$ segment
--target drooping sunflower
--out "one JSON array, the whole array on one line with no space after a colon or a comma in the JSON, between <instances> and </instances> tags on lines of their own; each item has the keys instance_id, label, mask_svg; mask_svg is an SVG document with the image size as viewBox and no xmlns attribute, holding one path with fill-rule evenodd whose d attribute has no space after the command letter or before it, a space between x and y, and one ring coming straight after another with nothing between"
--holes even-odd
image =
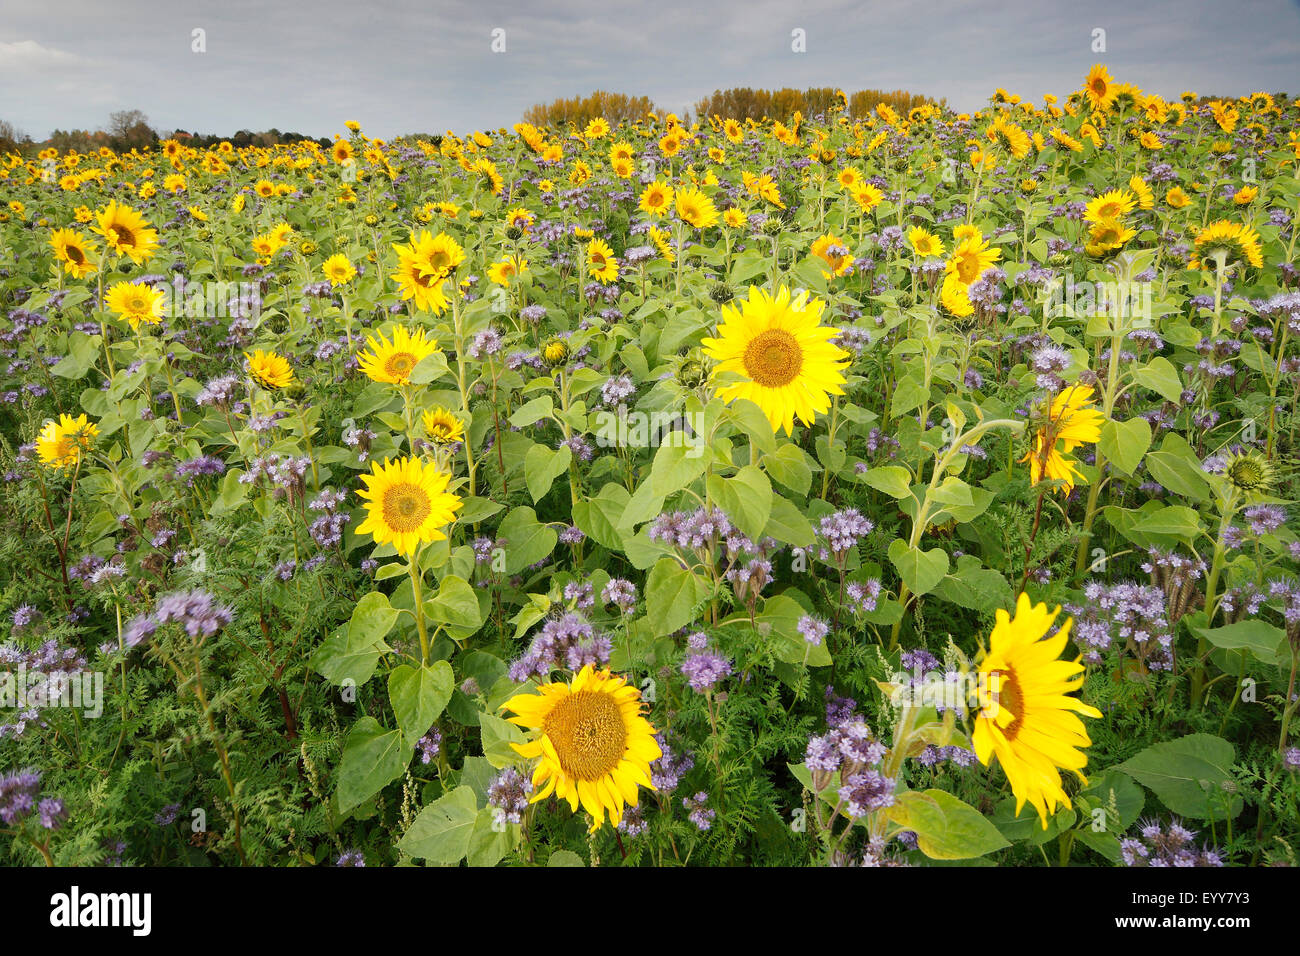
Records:
<instances>
[{"instance_id":1,"label":"drooping sunflower","mask_svg":"<svg viewBox=\"0 0 1300 956\"><path fill-rule=\"evenodd\" d=\"M1003 609L998 609L988 648L978 666L980 711L976 717L972 740L978 759L987 767L995 756L1011 784L1018 814L1027 801L1037 810L1043 829L1058 806L1072 806L1061 785L1060 768L1072 771L1086 784L1082 771L1088 761L1081 749L1092 745L1079 714L1100 719L1101 712L1070 695L1082 684L1084 668L1080 662L1059 659L1068 642L1072 621L1069 617L1051 637L1047 636L1061 609L1049 610L1045 604L1032 605L1028 595L1019 595L1014 619Z\"/></svg>"},{"instance_id":2,"label":"drooping sunflower","mask_svg":"<svg viewBox=\"0 0 1300 956\"><path fill-rule=\"evenodd\" d=\"M345 284L357 276L357 271L345 255L337 253L325 260L321 268L323 273L332 287Z\"/></svg>"},{"instance_id":3,"label":"drooping sunflower","mask_svg":"<svg viewBox=\"0 0 1300 956\"><path fill-rule=\"evenodd\" d=\"M362 372L375 382L399 385L409 384L411 374L422 359L439 350L436 339L428 338L424 329L418 327L413 334L406 327L399 325L394 328L391 342L382 332L367 337L367 350L358 353L358 364Z\"/></svg>"},{"instance_id":4,"label":"drooping sunflower","mask_svg":"<svg viewBox=\"0 0 1300 956\"><path fill-rule=\"evenodd\" d=\"M133 331L137 329L141 322L152 325L159 324L163 317L163 301L166 295L162 290L153 288L143 283L122 281L117 283L109 289L107 296L107 307L129 324Z\"/></svg>"},{"instance_id":5,"label":"drooping sunflower","mask_svg":"<svg viewBox=\"0 0 1300 956\"><path fill-rule=\"evenodd\" d=\"M116 254L128 256L138 265L143 263L153 255L158 243L156 230L152 229L140 214L129 207L119 204L113 199L97 216L97 224L93 230L105 238L106 246Z\"/></svg>"},{"instance_id":6,"label":"drooping sunflower","mask_svg":"<svg viewBox=\"0 0 1300 956\"><path fill-rule=\"evenodd\" d=\"M443 445L464 441L464 426L460 418L447 408L439 406L425 411L422 416L422 422L425 433L432 442Z\"/></svg>"},{"instance_id":7,"label":"drooping sunflower","mask_svg":"<svg viewBox=\"0 0 1300 956\"><path fill-rule=\"evenodd\" d=\"M65 272L75 278L82 278L96 270L97 266L93 259L94 249L88 239L80 232L70 229L56 229L51 236L50 242L56 257L60 261Z\"/></svg>"},{"instance_id":8,"label":"drooping sunflower","mask_svg":"<svg viewBox=\"0 0 1300 956\"><path fill-rule=\"evenodd\" d=\"M1099 442L1105 415L1093 406L1093 387L1076 383L1065 388L1055 397L1049 407L1047 420L1036 433L1032 448L1021 461L1030 463L1031 484L1037 485L1043 478L1063 482L1063 491L1067 494L1074 488L1075 478L1080 477L1073 461L1064 457L1082 444Z\"/></svg>"},{"instance_id":9,"label":"drooping sunflower","mask_svg":"<svg viewBox=\"0 0 1300 956\"><path fill-rule=\"evenodd\" d=\"M1090 228L1085 246L1087 254L1094 257L1100 257L1119 250L1136 235L1136 230L1125 225L1123 221L1115 218L1105 218L1095 222Z\"/></svg>"},{"instance_id":10,"label":"drooping sunflower","mask_svg":"<svg viewBox=\"0 0 1300 956\"><path fill-rule=\"evenodd\" d=\"M1001 250L989 246L987 240L977 234L960 238L950 257L947 261L945 270L948 275L953 275L966 287L974 282L1001 257Z\"/></svg>"},{"instance_id":11,"label":"drooping sunflower","mask_svg":"<svg viewBox=\"0 0 1300 956\"><path fill-rule=\"evenodd\" d=\"M488 277L491 282L504 287L508 287L513 279L522 275L528 271L528 260L515 255L509 255L488 268Z\"/></svg>"},{"instance_id":12,"label":"drooping sunflower","mask_svg":"<svg viewBox=\"0 0 1300 956\"><path fill-rule=\"evenodd\" d=\"M373 461L371 474L360 476L366 487L356 493L366 501L367 518L357 529L358 534L370 534L378 544L392 544L399 554L408 557L413 556L422 544L446 539L446 534L441 530L454 522L456 512L462 505L461 498L447 490L451 476L437 467L415 458L403 458L396 461L387 458L382 466Z\"/></svg>"},{"instance_id":13,"label":"drooping sunflower","mask_svg":"<svg viewBox=\"0 0 1300 956\"><path fill-rule=\"evenodd\" d=\"M1263 260L1259 234L1249 226L1219 219L1201 230L1194 240L1195 254L1190 264L1192 268L1202 268L1207 259L1212 260L1218 253L1223 253L1226 262L1243 261L1256 268L1262 268Z\"/></svg>"},{"instance_id":14,"label":"drooping sunflower","mask_svg":"<svg viewBox=\"0 0 1300 956\"><path fill-rule=\"evenodd\" d=\"M294 380L292 368L284 357L274 352L257 349L251 355L245 351L245 356L248 361L248 371L253 378L264 387L270 389L284 388L292 384Z\"/></svg>"},{"instance_id":15,"label":"drooping sunflower","mask_svg":"<svg viewBox=\"0 0 1300 956\"><path fill-rule=\"evenodd\" d=\"M974 313L974 307L968 295L967 288L954 273L944 277L940 293L941 303L946 310L954 316L960 318L968 317Z\"/></svg>"},{"instance_id":16,"label":"drooping sunflower","mask_svg":"<svg viewBox=\"0 0 1300 956\"><path fill-rule=\"evenodd\" d=\"M593 239L588 243L586 254L588 276L603 282L613 282L619 277L619 262L614 258L612 249L603 240Z\"/></svg>"},{"instance_id":17,"label":"drooping sunflower","mask_svg":"<svg viewBox=\"0 0 1300 956\"><path fill-rule=\"evenodd\" d=\"M56 470L75 466L81 459L83 452L88 449L100 429L83 414L74 419L70 415L62 414L57 421L51 420L46 421L36 440L38 457L47 467Z\"/></svg>"},{"instance_id":18,"label":"drooping sunflower","mask_svg":"<svg viewBox=\"0 0 1300 956\"><path fill-rule=\"evenodd\" d=\"M723 306L723 323L717 327L717 337L702 341L703 352L718 362L713 374L738 373L745 380L724 386L717 394L727 403L744 398L756 403L766 416L774 432L783 427L788 435L792 434L795 416L810 427L818 413L824 414L830 409L829 395L843 395L844 371L851 354L830 342L841 330L819 324L826 303L803 292L792 300L790 290L783 285L774 297L755 285L738 309L732 302Z\"/></svg>"},{"instance_id":19,"label":"drooping sunflower","mask_svg":"<svg viewBox=\"0 0 1300 956\"><path fill-rule=\"evenodd\" d=\"M698 229L704 229L713 225L718 221L719 215L713 201L699 189L692 187L685 187L677 189L675 197L675 206L678 216L686 223Z\"/></svg>"},{"instance_id":20,"label":"drooping sunflower","mask_svg":"<svg viewBox=\"0 0 1300 956\"><path fill-rule=\"evenodd\" d=\"M574 813L582 806L592 817L591 833L603 826L606 815L615 827L621 820L625 807L637 805L640 785L653 790L649 765L663 755L653 727L643 715L639 690L608 670L594 671L589 664L570 683L554 682L539 685L536 693L516 694L501 707L517 715L506 719L522 727L542 731L538 737L524 744L511 744L522 757L539 760L532 777L536 791L529 802L542 800L554 793L558 799L567 800Z\"/></svg>"},{"instance_id":21,"label":"drooping sunflower","mask_svg":"<svg viewBox=\"0 0 1300 956\"><path fill-rule=\"evenodd\" d=\"M1154 194L1149 186L1142 177L1134 175L1129 182L1129 187L1136 196L1138 208L1145 210L1149 210L1153 208L1154 204Z\"/></svg>"}]
</instances>

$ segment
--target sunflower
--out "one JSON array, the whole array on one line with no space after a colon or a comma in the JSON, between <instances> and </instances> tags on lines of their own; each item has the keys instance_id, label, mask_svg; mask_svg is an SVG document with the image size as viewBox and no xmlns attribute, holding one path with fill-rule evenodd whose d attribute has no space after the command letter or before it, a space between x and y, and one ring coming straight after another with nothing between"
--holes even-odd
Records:
<instances>
[{"instance_id":1,"label":"sunflower","mask_svg":"<svg viewBox=\"0 0 1300 956\"><path fill-rule=\"evenodd\" d=\"M1084 91L1088 101L1093 111L1107 112L1114 103L1118 95L1118 90L1104 65L1098 64L1092 67L1085 80Z\"/></svg>"},{"instance_id":2,"label":"sunflower","mask_svg":"<svg viewBox=\"0 0 1300 956\"><path fill-rule=\"evenodd\" d=\"M842 240L830 234L824 234L815 240L811 248L811 254L825 262L831 271L822 270L823 278L829 279L845 275L852 269L853 259L847 248Z\"/></svg>"},{"instance_id":3,"label":"sunflower","mask_svg":"<svg viewBox=\"0 0 1300 956\"><path fill-rule=\"evenodd\" d=\"M1085 247L1087 254L1094 257L1100 257L1118 250L1136 234L1136 230L1125 225L1121 220L1113 218L1105 218L1094 223L1090 229Z\"/></svg>"},{"instance_id":4,"label":"sunflower","mask_svg":"<svg viewBox=\"0 0 1300 956\"><path fill-rule=\"evenodd\" d=\"M424 329L418 329L412 334L403 326L394 326L392 341L381 332L367 338L368 351L362 351L358 356L359 367L372 381L397 385L409 384L411 374L420 361L439 350L436 340L427 338Z\"/></svg>"},{"instance_id":5,"label":"sunflower","mask_svg":"<svg viewBox=\"0 0 1300 956\"><path fill-rule=\"evenodd\" d=\"M711 199L700 190L693 187L687 187L676 190L675 205L678 216L685 222L698 229L704 229L713 225L718 221L719 215Z\"/></svg>"},{"instance_id":6,"label":"sunflower","mask_svg":"<svg viewBox=\"0 0 1300 956\"><path fill-rule=\"evenodd\" d=\"M1249 450L1231 454L1225 459L1222 474L1230 486L1248 499L1255 499L1270 492L1276 478L1275 469L1269 460L1257 451Z\"/></svg>"},{"instance_id":7,"label":"sunflower","mask_svg":"<svg viewBox=\"0 0 1300 956\"><path fill-rule=\"evenodd\" d=\"M908 240L916 254L921 257L942 257L945 247L939 237L920 226L915 226L908 231Z\"/></svg>"},{"instance_id":8,"label":"sunflower","mask_svg":"<svg viewBox=\"0 0 1300 956\"><path fill-rule=\"evenodd\" d=\"M113 200L97 214L98 223L93 230L105 238L107 247L116 254L128 256L137 264L141 264L153 255L157 244L157 231L151 228L139 213Z\"/></svg>"},{"instance_id":9,"label":"sunflower","mask_svg":"<svg viewBox=\"0 0 1300 956\"><path fill-rule=\"evenodd\" d=\"M748 223L748 216L738 208L733 207L726 209L723 213L723 222L729 228L744 228Z\"/></svg>"},{"instance_id":10,"label":"sunflower","mask_svg":"<svg viewBox=\"0 0 1300 956\"><path fill-rule=\"evenodd\" d=\"M1021 461L1030 463L1031 484L1035 485L1045 478L1062 482L1066 493L1072 490L1077 477L1081 477L1072 460L1063 457L1082 444L1099 442L1105 416L1092 405L1093 387L1076 383L1063 389L1053 400L1049 408L1047 420L1037 433L1031 449Z\"/></svg>"},{"instance_id":11,"label":"sunflower","mask_svg":"<svg viewBox=\"0 0 1300 956\"><path fill-rule=\"evenodd\" d=\"M163 316L163 302L165 295L162 290L157 290L143 283L122 281L117 283L108 290L106 306L131 326L132 330L136 330L141 322L152 325L160 323Z\"/></svg>"},{"instance_id":12,"label":"sunflower","mask_svg":"<svg viewBox=\"0 0 1300 956\"><path fill-rule=\"evenodd\" d=\"M435 237L425 230L418 237L411 232L409 245L393 245L399 257L398 270L390 276L400 284L402 300L413 300L419 310L441 314L447 307L448 301L442 287L452 271L464 261L465 255L459 244L444 232Z\"/></svg>"},{"instance_id":13,"label":"sunflower","mask_svg":"<svg viewBox=\"0 0 1300 956\"><path fill-rule=\"evenodd\" d=\"M293 383L294 379L292 368L284 357L274 352L269 352L259 349L250 354L245 352L249 373L259 384L269 389L285 388Z\"/></svg>"},{"instance_id":14,"label":"sunflower","mask_svg":"<svg viewBox=\"0 0 1300 956\"><path fill-rule=\"evenodd\" d=\"M377 544L392 544L398 553L407 557L412 557L423 543L447 539L442 529L454 522L456 512L462 505L461 499L447 490L451 476L435 466L425 464L420 459L404 458L396 461L387 458L382 466L372 461L372 473L360 476L366 487L357 494L366 501L367 518L357 529L357 534L371 534Z\"/></svg>"},{"instance_id":15,"label":"sunflower","mask_svg":"<svg viewBox=\"0 0 1300 956\"><path fill-rule=\"evenodd\" d=\"M75 278L82 278L96 270L97 266L93 260L94 248L82 233L71 229L57 229L52 233L50 241L56 257L63 265L64 271Z\"/></svg>"},{"instance_id":16,"label":"sunflower","mask_svg":"<svg viewBox=\"0 0 1300 956\"><path fill-rule=\"evenodd\" d=\"M665 214L673 200L674 191L671 185L657 181L648 184L641 193L639 199L639 208L648 215L656 218Z\"/></svg>"},{"instance_id":17,"label":"sunflower","mask_svg":"<svg viewBox=\"0 0 1300 956\"><path fill-rule=\"evenodd\" d=\"M973 314L974 308L969 298L966 285L954 274L950 274L945 277L941 287L940 297L942 306L954 316L960 318L968 317Z\"/></svg>"},{"instance_id":18,"label":"sunflower","mask_svg":"<svg viewBox=\"0 0 1300 956\"><path fill-rule=\"evenodd\" d=\"M1196 254L1190 264L1192 268L1201 268L1206 259L1211 259L1222 252L1226 261L1243 260L1256 268L1262 268L1263 262L1259 234L1248 226L1224 220L1218 220L1199 232L1194 241Z\"/></svg>"},{"instance_id":19,"label":"sunflower","mask_svg":"<svg viewBox=\"0 0 1300 956\"><path fill-rule=\"evenodd\" d=\"M357 275L357 271L344 254L336 253L328 258L322 265L322 272L329 281L331 286L344 285Z\"/></svg>"},{"instance_id":20,"label":"sunflower","mask_svg":"<svg viewBox=\"0 0 1300 956\"><path fill-rule=\"evenodd\" d=\"M588 244L586 254L587 270L590 277L604 282L614 282L619 277L619 263L613 256L612 249L601 239L592 239Z\"/></svg>"},{"instance_id":21,"label":"sunflower","mask_svg":"<svg viewBox=\"0 0 1300 956\"><path fill-rule=\"evenodd\" d=\"M671 245L669 232L652 226L647 234L664 260L672 264L676 259L676 254Z\"/></svg>"},{"instance_id":22,"label":"sunflower","mask_svg":"<svg viewBox=\"0 0 1300 956\"><path fill-rule=\"evenodd\" d=\"M501 706L517 715L507 720L524 728L541 730L540 736L524 744L511 744L522 757L539 760L531 778L537 791L529 800L534 803L551 795L568 802L574 813L582 806L592 817L591 833L602 827L607 811L612 825L620 823L625 806L637 806L639 785L653 790L649 765L663 755L655 737L655 728L642 716L640 692L623 677L613 675L607 670L596 671L588 664L570 683L553 682L540 685L535 693L517 694Z\"/></svg>"},{"instance_id":23,"label":"sunflower","mask_svg":"<svg viewBox=\"0 0 1300 956\"><path fill-rule=\"evenodd\" d=\"M444 407L439 407L425 411L422 416L422 422L425 432L429 439L435 443L444 445L464 441L464 427L459 417Z\"/></svg>"},{"instance_id":24,"label":"sunflower","mask_svg":"<svg viewBox=\"0 0 1300 956\"><path fill-rule=\"evenodd\" d=\"M565 363L571 354L568 346L561 338L553 337L542 345L539 351L540 356L545 363L552 368L557 367Z\"/></svg>"},{"instance_id":25,"label":"sunflower","mask_svg":"<svg viewBox=\"0 0 1300 956\"><path fill-rule=\"evenodd\" d=\"M489 267L488 274L489 281L502 286L509 286L512 279L521 276L528 271L528 261L521 257L513 255L506 257Z\"/></svg>"},{"instance_id":26,"label":"sunflower","mask_svg":"<svg viewBox=\"0 0 1300 956\"><path fill-rule=\"evenodd\" d=\"M1129 187L1137 197L1137 202L1138 208L1145 210L1149 210L1153 208L1154 204L1154 195L1148 184L1139 176L1133 176L1129 182Z\"/></svg>"},{"instance_id":27,"label":"sunflower","mask_svg":"<svg viewBox=\"0 0 1300 956\"><path fill-rule=\"evenodd\" d=\"M1001 250L990 248L988 241L977 234L961 238L946 264L946 273L955 276L964 286L968 286L974 282L1001 257Z\"/></svg>"},{"instance_id":28,"label":"sunflower","mask_svg":"<svg viewBox=\"0 0 1300 956\"><path fill-rule=\"evenodd\" d=\"M738 144L742 142L744 138L744 131L740 124L734 119L727 119L723 125L723 132L725 137L734 144Z\"/></svg>"},{"instance_id":29,"label":"sunflower","mask_svg":"<svg viewBox=\"0 0 1300 956\"><path fill-rule=\"evenodd\" d=\"M717 337L702 341L703 352L718 362L713 375L730 372L741 374L745 380L722 387L717 394L726 402L745 398L757 404L766 416L774 432L783 427L791 435L795 416L811 427L817 413L826 413L830 406L828 395L843 395L844 373L851 354L830 342L841 330L819 324L825 304L804 292L792 300L789 289L782 285L775 297L755 285L739 308L732 304L723 305L723 322L717 329Z\"/></svg>"},{"instance_id":30,"label":"sunflower","mask_svg":"<svg viewBox=\"0 0 1300 956\"><path fill-rule=\"evenodd\" d=\"M1046 636L1060 612L1059 606L1050 612L1045 604L1032 605L1028 595L1019 595L1014 619L1003 609L998 609L988 648L978 665L980 710L976 717L972 739L977 757L987 767L995 755L1007 777L1017 802L1017 816L1027 801L1038 811L1043 828L1047 829L1047 817L1061 805L1072 806L1063 789L1058 768L1070 769L1086 784L1082 771L1088 760L1080 749L1092 745L1078 714L1100 719L1101 712L1069 695L1083 683L1083 664L1058 659L1067 645L1072 621L1069 617L1051 637Z\"/></svg>"},{"instance_id":31,"label":"sunflower","mask_svg":"<svg viewBox=\"0 0 1300 956\"><path fill-rule=\"evenodd\" d=\"M1165 197L1166 202L1172 209L1182 209L1191 204L1191 199L1183 189L1179 186L1174 186L1167 191Z\"/></svg>"},{"instance_id":32,"label":"sunflower","mask_svg":"<svg viewBox=\"0 0 1300 956\"><path fill-rule=\"evenodd\" d=\"M1137 204L1137 198L1127 190L1110 190L1090 200L1085 207L1084 218L1086 222L1093 223L1108 219L1116 219L1132 211Z\"/></svg>"},{"instance_id":33,"label":"sunflower","mask_svg":"<svg viewBox=\"0 0 1300 956\"><path fill-rule=\"evenodd\" d=\"M47 467L55 470L75 466L80 460L84 450L89 449L92 440L100 431L83 413L75 419L66 414L60 415L59 421L51 420L46 421L36 440L37 452L40 459Z\"/></svg>"}]
</instances>

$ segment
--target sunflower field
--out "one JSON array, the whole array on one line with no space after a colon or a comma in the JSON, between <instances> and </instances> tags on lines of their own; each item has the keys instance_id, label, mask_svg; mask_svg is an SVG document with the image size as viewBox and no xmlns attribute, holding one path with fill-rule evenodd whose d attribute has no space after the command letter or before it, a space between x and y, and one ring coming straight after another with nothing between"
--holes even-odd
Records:
<instances>
[{"instance_id":1,"label":"sunflower field","mask_svg":"<svg viewBox=\"0 0 1300 956\"><path fill-rule=\"evenodd\" d=\"M36 150L0 156L0 857L7 865L1000 866L1294 866L1300 842L1300 537L1293 519L1300 392L1300 106L1279 95L1163 100L1094 68L1075 92L1034 105L1001 89L974 115L932 104L851 114L847 95L819 115L755 118L663 116L378 141L351 122L332 144L189 147L181 137L132 152Z\"/></svg>"}]
</instances>

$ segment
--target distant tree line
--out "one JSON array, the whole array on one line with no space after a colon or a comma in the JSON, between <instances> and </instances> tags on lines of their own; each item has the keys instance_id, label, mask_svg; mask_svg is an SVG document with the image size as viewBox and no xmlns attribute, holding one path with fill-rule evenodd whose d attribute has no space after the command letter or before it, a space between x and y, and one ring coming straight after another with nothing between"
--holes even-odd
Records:
<instances>
[{"instance_id":1,"label":"distant tree line","mask_svg":"<svg viewBox=\"0 0 1300 956\"><path fill-rule=\"evenodd\" d=\"M570 98L559 98L548 104L536 104L524 112L523 121L538 127L572 124L583 127L592 119L602 117L612 124L641 119L652 113L662 118L667 112L659 108L646 96L628 96L624 94L598 90L589 95Z\"/></svg>"},{"instance_id":2,"label":"distant tree line","mask_svg":"<svg viewBox=\"0 0 1300 956\"><path fill-rule=\"evenodd\" d=\"M798 112L806 116L825 114L840 107L842 102L836 89L831 87L810 88L803 90L788 88L773 91L745 87L719 90L697 102L695 106L696 115L700 117L716 116L739 120L768 118L786 121ZM902 90L889 91L865 89L848 94L848 113L855 118L863 118L874 111L878 104L885 103L901 114L926 103L941 107L946 105L946 100L939 100Z\"/></svg>"},{"instance_id":3,"label":"distant tree line","mask_svg":"<svg viewBox=\"0 0 1300 956\"><path fill-rule=\"evenodd\" d=\"M227 140L239 148L251 146L265 147L314 140L325 148L333 142L327 138L314 138L298 132L283 132L275 128L259 132L242 129L230 136L189 132L182 129L160 133L151 126L146 115L141 110L121 110L111 114L106 125L100 130L55 129L47 140L38 142L9 122L0 119L0 152L34 152L51 146L62 152L75 151L85 153L107 147L122 152L155 146L163 139L174 139L188 146L203 149Z\"/></svg>"}]
</instances>

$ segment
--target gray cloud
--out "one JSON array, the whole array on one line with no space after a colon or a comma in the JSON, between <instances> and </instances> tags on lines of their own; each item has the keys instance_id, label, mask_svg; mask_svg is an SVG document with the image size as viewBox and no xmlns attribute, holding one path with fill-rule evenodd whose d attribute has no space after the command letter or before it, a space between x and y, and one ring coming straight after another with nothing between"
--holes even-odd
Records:
<instances>
[{"instance_id":1,"label":"gray cloud","mask_svg":"<svg viewBox=\"0 0 1300 956\"><path fill-rule=\"evenodd\" d=\"M557 0L544 6L499 0L316 0L312 3L267 3L263 0L61 0L10 0L0 12L0 115L40 138L56 127L98 128L114 108L141 108L156 126L233 134L238 128L291 130L329 136L355 117L373 135L493 128L514 123L532 103L602 88L649 96L664 107L684 111L701 95L727 86L900 88L945 98L958 109L975 110L998 85L1034 100L1076 89L1091 63L1103 61L1118 78L1170 97L1187 88L1224 95L1298 88L1300 77L1300 5L1294 0L1246 0L1230 5L1203 0L1105 0L1083 5L1049 5L1036 0L895 0L889 3L842 0L668 0L636 6L590 0ZM791 30L806 30L807 53L791 52ZM507 53L491 53L492 29L505 29ZM1091 50L1093 28L1106 30L1107 51L1101 55ZM205 30L207 53L191 52L191 30Z\"/></svg>"}]
</instances>

